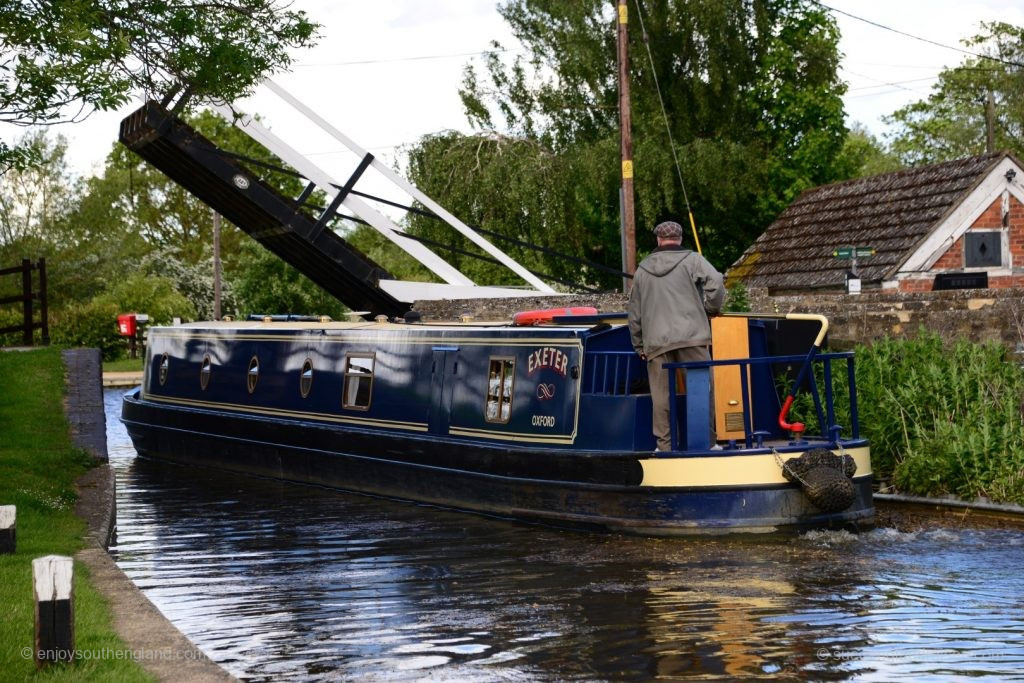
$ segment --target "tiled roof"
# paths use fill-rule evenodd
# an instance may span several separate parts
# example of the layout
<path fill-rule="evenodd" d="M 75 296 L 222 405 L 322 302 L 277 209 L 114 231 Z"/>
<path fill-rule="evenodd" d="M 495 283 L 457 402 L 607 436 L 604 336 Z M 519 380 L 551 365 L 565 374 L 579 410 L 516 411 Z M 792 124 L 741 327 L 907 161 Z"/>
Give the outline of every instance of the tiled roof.
<path fill-rule="evenodd" d="M 850 262 L 833 257 L 834 249 L 845 246 L 875 247 L 875 256 L 858 259 L 858 273 L 864 282 L 879 282 L 887 278 L 987 174 L 990 169 L 1008 154 L 999 152 L 816 187 L 803 192 L 734 263 L 728 274 L 730 279 L 740 278 L 748 285 L 780 290 L 843 286 Z"/>

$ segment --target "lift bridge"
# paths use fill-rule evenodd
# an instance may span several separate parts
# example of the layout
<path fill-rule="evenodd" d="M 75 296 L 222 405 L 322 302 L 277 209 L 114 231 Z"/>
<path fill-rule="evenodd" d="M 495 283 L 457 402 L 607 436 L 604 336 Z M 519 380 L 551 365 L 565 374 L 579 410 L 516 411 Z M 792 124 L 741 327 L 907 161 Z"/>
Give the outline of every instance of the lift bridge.
<path fill-rule="evenodd" d="M 240 115 L 225 105 L 213 108 L 283 162 L 308 183 L 297 198 L 285 197 L 248 168 L 254 161 L 221 149 L 164 107 L 168 104 L 150 101 L 121 121 L 120 141 L 354 311 L 375 315 L 398 316 L 409 310 L 415 300 L 534 296 L 557 294 L 548 284 L 468 227 L 270 79 L 263 86 L 361 158 L 351 177 L 338 181 L 250 116 Z M 370 196 L 356 190 L 356 184 L 370 168 L 478 246 L 494 260 L 507 267 L 525 282 L 524 288 L 479 286 L 421 242 L 408 237 L 400 227 L 362 198 Z M 340 213 L 342 208 L 392 241 L 436 275 L 443 283 L 399 281 L 330 228 L 336 218 L 351 216 Z M 309 199 L 317 189 L 329 198 L 325 209 L 310 206 Z"/>

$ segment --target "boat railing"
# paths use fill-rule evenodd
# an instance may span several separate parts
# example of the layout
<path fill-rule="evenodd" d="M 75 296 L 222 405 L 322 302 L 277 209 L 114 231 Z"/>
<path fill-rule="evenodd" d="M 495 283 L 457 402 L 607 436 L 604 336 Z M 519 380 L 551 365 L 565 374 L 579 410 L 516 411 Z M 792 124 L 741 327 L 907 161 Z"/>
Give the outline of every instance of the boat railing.
<path fill-rule="evenodd" d="M 644 363 L 634 351 L 587 351 L 585 358 L 582 392 L 588 394 L 619 396 L 640 393 L 632 388 L 637 380 L 646 381 L 646 371 Z"/>
<path fill-rule="evenodd" d="M 778 416 L 779 427 L 790 432 L 790 437 L 798 442 L 815 440 L 824 443 L 834 444 L 839 443 L 843 427 L 837 423 L 835 394 L 832 365 L 834 361 L 845 361 L 851 439 L 860 439 L 855 379 L 854 356 L 852 352 L 819 353 L 813 352 L 809 355 L 775 356 L 663 364 L 667 370 L 686 369 L 686 395 L 684 420 L 685 444 L 680 437 L 679 405 L 675 382 L 669 382 L 670 421 L 672 450 L 687 450 L 706 451 L 711 447 L 710 422 L 712 414 L 711 393 L 713 368 L 734 366 L 740 377 L 745 448 L 761 447 L 765 438 L 772 436 L 773 432 L 755 428 L 750 384 L 745 380 L 751 377 L 751 368 L 766 365 L 802 363 L 797 379 Z M 803 423 L 787 423 L 787 414 L 793 404 L 793 400 L 806 384 L 821 431 L 820 435 L 805 435 Z M 814 366 L 822 366 L 822 390 L 819 391 Z"/>

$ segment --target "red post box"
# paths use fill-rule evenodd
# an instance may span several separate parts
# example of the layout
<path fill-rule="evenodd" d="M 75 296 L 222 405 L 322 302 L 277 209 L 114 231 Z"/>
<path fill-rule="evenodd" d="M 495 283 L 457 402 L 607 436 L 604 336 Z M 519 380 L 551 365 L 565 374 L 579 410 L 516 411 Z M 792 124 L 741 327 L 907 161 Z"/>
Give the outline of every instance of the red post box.
<path fill-rule="evenodd" d="M 136 325 L 136 314 L 122 314 L 118 316 L 119 335 L 134 338 L 137 330 Z"/>

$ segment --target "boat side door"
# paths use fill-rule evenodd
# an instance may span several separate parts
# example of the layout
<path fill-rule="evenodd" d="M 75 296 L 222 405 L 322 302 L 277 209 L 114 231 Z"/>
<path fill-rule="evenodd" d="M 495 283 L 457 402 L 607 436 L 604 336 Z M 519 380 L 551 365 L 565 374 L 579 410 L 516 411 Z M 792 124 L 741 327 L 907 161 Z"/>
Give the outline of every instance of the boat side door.
<path fill-rule="evenodd" d="M 432 361 L 431 394 L 428 421 L 428 432 L 434 434 L 447 435 L 449 431 L 454 386 L 458 370 L 458 346 L 434 346 L 432 350 Z"/>

